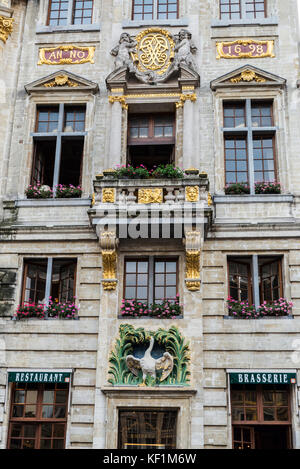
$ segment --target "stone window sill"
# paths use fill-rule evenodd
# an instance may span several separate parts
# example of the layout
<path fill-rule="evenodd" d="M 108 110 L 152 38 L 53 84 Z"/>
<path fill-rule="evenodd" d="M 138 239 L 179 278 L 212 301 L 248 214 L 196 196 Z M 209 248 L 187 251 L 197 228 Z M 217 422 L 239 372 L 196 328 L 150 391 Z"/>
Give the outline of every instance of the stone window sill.
<path fill-rule="evenodd" d="M 71 206 L 85 206 L 89 207 L 91 204 L 91 198 L 60 198 L 58 199 L 29 199 L 17 200 L 15 203 L 16 207 L 50 207 Z"/>
<path fill-rule="evenodd" d="M 220 203 L 293 203 L 294 196 L 290 194 L 261 194 L 251 195 L 246 194 L 242 195 L 215 195 L 213 199 L 215 204 Z"/>
<path fill-rule="evenodd" d="M 101 27 L 100 23 L 95 23 L 93 24 L 84 24 L 76 25 L 54 26 L 44 26 L 38 25 L 36 29 L 36 34 L 48 34 L 53 33 L 84 32 L 91 32 L 100 31 Z"/>
<path fill-rule="evenodd" d="M 173 321 L 179 319 L 183 319 L 183 315 L 179 315 L 174 318 L 171 317 L 169 318 L 160 317 L 160 318 L 153 316 L 135 316 L 137 317 L 131 316 L 126 316 L 118 315 L 118 319 L 127 320 L 136 320 L 143 319 L 141 320 L 148 319 L 153 320 L 158 319 L 160 322 L 161 320 L 166 321 L 168 320 Z"/>
<path fill-rule="evenodd" d="M 186 28 L 189 24 L 188 19 L 184 18 L 180 18 L 182 19 L 172 19 L 148 20 L 131 20 L 123 21 L 122 23 L 122 27 L 123 29 L 128 28 L 151 27 L 160 26 L 178 27 L 182 26 L 186 26 Z"/>
<path fill-rule="evenodd" d="M 67 321 L 71 322 L 80 320 L 80 317 L 75 317 L 71 319 L 69 318 L 28 318 L 17 319 L 14 317 L 12 317 L 11 320 L 17 323 L 27 323 L 28 321 L 32 322 L 33 321 L 40 322 L 38 323 L 45 321 Z"/>
<path fill-rule="evenodd" d="M 242 27 L 245 26 L 278 26 L 278 18 L 276 17 L 268 17 L 270 18 L 250 19 L 228 20 L 224 20 L 220 19 L 212 21 L 211 26 L 213 28 L 227 27 L 234 26 Z"/>
<path fill-rule="evenodd" d="M 225 315 L 222 317 L 227 320 L 241 320 L 246 322 L 248 321 L 255 320 L 253 321 L 262 320 L 273 320 L 271 319 L 278 320 L 283 320 L 287 319 L 289 320 L 294 319 L 294 317 L 293 315 L 281 316 L 267 316 L 255 318 L 245 319 L 247 318 L 236 317 Z"/>

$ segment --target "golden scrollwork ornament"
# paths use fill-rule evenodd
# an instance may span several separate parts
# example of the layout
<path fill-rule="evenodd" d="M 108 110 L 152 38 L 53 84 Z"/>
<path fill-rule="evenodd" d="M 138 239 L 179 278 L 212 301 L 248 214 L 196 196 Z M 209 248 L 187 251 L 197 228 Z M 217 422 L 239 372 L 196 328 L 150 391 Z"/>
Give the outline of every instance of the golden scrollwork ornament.
<path fill-rule="evenodd" d="M 174 57 L 174 53 L 175 43 L 170 33 L 163 29 L 154 27 L 145 30 L 136 36 L 136 53 L 133 54 L 133 58 L 137 65 L 138 69 L 143 72 L 148 70 L 157 73 L 158 75 L 162 75 L 167 71 L 171 64 Z"/>
<path fill-rule="evenodd" d="M 162 203 L 163 201 L 163 189 L 161 188 L 157 188 L 153 189 L 139 189 L 138 192 L 138 203 L 143 204 L 158 203 Z"/>

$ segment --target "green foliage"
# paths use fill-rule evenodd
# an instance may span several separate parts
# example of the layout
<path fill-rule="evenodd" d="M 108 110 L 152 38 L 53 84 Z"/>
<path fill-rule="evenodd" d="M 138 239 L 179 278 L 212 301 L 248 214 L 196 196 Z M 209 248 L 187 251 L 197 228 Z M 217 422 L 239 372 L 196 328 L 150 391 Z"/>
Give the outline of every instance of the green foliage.
<path fill-rule="evenodd" d="M 174 368 L 171 374 L 163 383 L 159 382 L 159 374 L 156 379 L 147 376 L 145 383 L 147 386 L 168 385 L 185 385 L 189 380 L 190 371 L 188 371 L 189 353 L 189 346 L 174 325 L 168 330 L 160 329 L 156 332 L 148 331 L 142 328 L 134 329 L 133 325 L 124 324 L 119 327 L 119 337 L 116 341 L 114 350 L 111 353 L 109 360 L 110 364 L 109 373 L 111 376 L 108 382 L 113 385 L 136 385 L 142 383 L 142 373 L 140 372 L 138 377 L 134 376 L 127 367 L 126 362 L 126 357 L 133 352 L 133 345 L 143 343 L 149 341 L 151 336 L 159 343 L 164 346 L 169 353 L 173 356 L 174 362 Z"/>
<path fill-rule="evenodd" d="M 184 339 L 181 335 L 176 327 L 172 326 L 168 331 L 161 329 L 158 330 L 155 336 L 156 340 L 161 344 L 165 346 L 167 351 L 173 356 L 174 362 L 174 368 L 171 374 L 166 381 L 171 381 L 167 384 L 184 384 L 189 381 L 189 377 L 190 373 L 188 370 L 188 363 L 190 359 L 189 354 L 189 344 L 185 343 Z"/>

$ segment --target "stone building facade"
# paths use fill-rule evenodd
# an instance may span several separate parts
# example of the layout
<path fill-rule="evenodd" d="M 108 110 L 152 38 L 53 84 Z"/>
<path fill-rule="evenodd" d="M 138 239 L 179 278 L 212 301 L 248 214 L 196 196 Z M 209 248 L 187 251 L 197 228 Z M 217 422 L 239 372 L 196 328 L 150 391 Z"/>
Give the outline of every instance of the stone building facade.
<path fill-rule="evenodd" d="M 300 144 L 298 25 L 296 0 L 206 0 L 83 0 L 0 0 L 0 215 L 0 448 L 173 448 L 202 449 L 300 447 L 299 408 L 300 354 L 300 204 L 298 151 Z M 121 177 L 125 165 L 150 167 L 169 164 L 184 169 L 142 179 L 132 174 Z M 60 184 L 83 188 L 68 198 Z M 45 197 L 38 197 L 39 182 Z"/>

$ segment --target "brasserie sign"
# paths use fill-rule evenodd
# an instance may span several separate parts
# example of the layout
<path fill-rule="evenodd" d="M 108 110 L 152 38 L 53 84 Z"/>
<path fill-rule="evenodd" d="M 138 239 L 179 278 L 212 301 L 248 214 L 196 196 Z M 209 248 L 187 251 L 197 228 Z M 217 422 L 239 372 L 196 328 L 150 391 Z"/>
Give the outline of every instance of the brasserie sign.
<path fill-rule="evenodd" d="M 70 373 L 56 372 L 46 372 L 26 371 L 24 372 L 20 371 L 15 372 L 8 372 L 8 382 L 14 382 L 19 383 L 17 382 L 28 383 L 69 383 L 71 374 Z"/>
<path fill-rule="evenodd" d="M 296 373 L 287 373 L 279 372 L 275 373 L 263 372 L 240 372 L 238 373 L 230 373 L 230 383 L 233 384 L 295 384 L 297 381 Z"/>

